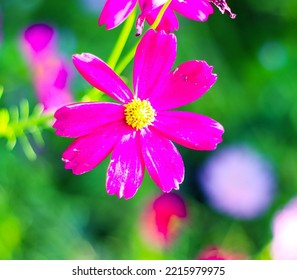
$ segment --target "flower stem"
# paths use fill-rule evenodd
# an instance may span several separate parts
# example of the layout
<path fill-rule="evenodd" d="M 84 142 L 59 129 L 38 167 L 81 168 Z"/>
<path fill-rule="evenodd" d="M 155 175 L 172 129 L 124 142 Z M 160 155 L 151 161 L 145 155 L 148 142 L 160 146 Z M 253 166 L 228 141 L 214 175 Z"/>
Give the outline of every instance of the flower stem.
<path fill-rule="evenodd" d="M 110 56 L 107 62 L 108 65 L 113 69 L 114 69 L 123 50 L 125 46 L 127 41 L 130 34 L 135 21 L 136 15 L 136 9 L 134 9 L 130 16 L 129 16 L 125 22 L 124 26 L 119 36 L 111 55 Z"/>
<path fill-rule="evenodd" d="M 119 75 L 120 75 L 133 58 L 134 56 L 139 42 L 138 41 L 135 45 L 125 56 L 119 63 L 115 69 L 115 72 Z M 156 19 L 151 27 L 151 28 L 155 30 L 159 24 L 166 10 L 170 4 L 172 0 L 170 0 L 166 2 L 161 9 Z"/>
<path fill-rule="evenodd" d="M 137 42 L 131 50 L 126 54 L 124 58 L 120 61 L 115 69 L 115 72 L 120 76 L 123 71 L 131 61 L 135 55 L 136 50 L 139 42 Z"/>
<path fill-rule="evenodd" d="M 166 10 L 170 4 L 172 0 L 170 0 L 166 2 L 161 9 L 156 19 L 152 25 L 151 28 L 155 30 L 156 30 L 156 29 L 161 21 L 164 14 Z"/>
<path fill-rule="evenodd" d="M 107 61 L 107 63 L 111 69 L 115 69 L 116 66 L 124 48 L 126 44 L 134 24 L 136 16 L 136 10 L 135 8 L 125 22 L 117 41 L 109 58 Z M 87 92 L 82 98 L 81 101 L 83 102 L 94 101 L 98 101 L 103 93 L 98 90 L 99 89 L 93 88 Z M 129 62 L 129 60 L 127 64 L 126 64 L 121 66 L 122 72 Z M 122 68 L 124 66 L 123 70 Z"/>

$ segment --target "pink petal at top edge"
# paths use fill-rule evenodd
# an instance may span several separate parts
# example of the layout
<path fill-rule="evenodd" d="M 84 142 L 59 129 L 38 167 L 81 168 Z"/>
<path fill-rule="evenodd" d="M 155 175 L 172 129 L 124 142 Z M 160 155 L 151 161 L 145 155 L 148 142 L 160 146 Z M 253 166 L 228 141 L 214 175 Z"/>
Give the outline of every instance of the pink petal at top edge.
<path fill-rule="evenodd" d="M 119 104 L 103 102 L 93 102 L 89 103 L 78 103 L 65 106 L 57 110 L 54 116 L 56 120 L 52 127 L 56 129 L 56 134 L 60 136 L 74 138 L 86 135 L 96 131 L 99 128 L 104 125 L 117 121 L 124 120 L 124 106 Z"/>
<path fill-rule="evenodd" d="M 176 30 L 178 30 L 179 26 L 178 20 L 174 12 L 171 8 L 167 8 L 159 24 L 156 29 L 156 30 L 160 31 L 162 30 L 166 32 L 167 33 L 173 32 Z M 161 9 L 161 7 L 158 8 L 153 10 L 145 17 L 145 18 L 150 25 L 152 25 L 156 19 Z"/>
<path fill-rule="evenodd" d="M 79 175 L 88 172 L 94 168 L 110 153 L 114 146 L 117 141 L 121 138 L 123 134 L 127 133 L 127 125 L 121 122 L 114 122 L 98 129 L 96 132 L 79 138 L 74 141 L 65 151 L 62 156 L 62 159 L 65 163 L 65 169 L 71 169 L 74 174 Z"/>
<path fill-rule="evenodd" d="M 141 13 L 137 19 L 136 26 L 137 31 L 136 36 L 142 35 L 142 31 L 144 26 L 144 21 L 147 20 L 150 25 L 152 25 L 157 17 L 158 14 L 162 7 L 167 1 L 168 0 L 139 0 L 139 5 L 141 9 Z M 166 31 L 168 34 L 168 31 L 164 29 L 160 29 Z M 153 16 L 151 15 L 153 12 Z"/>
<path fill-rule="evenodd" d="M 154 128 L 158 130 L 162 134 L 166 137 L 175 142 L 181 145 L 191 149 L 198 150 L 211 150 L 215 149 L 220 142 L 222 142 L 222 135 L 224 132 L 224 128 L 217 122 L 209 117 L 193 113 L 188 112 L 172 111 L 166 112 L 158 112 L 156 119 L 153 124 Z"/>
<path fill-rule="evenodd" d="M 157 8 L 165 4 L 168 0 L 139 0 L 139 5 L 142 11 L 144 11 L 146 14 L 152 11 L 152 10 Z"/>
<path fill-rule="evenodd" d="M 136 51 L 134 63 L 133 80 L 135 95 L 141 99 L 145 99 L 149 97 L 154 88 L 158 88 L 168 74 L 175 60 L 176 56 L 176 44 L 177 44 L 175 35 L 171 34 L 167 34 L 162 31 L 160 32 L 156 32 L 152 30 L 148 30 L 143 37 L 138 46 Z"/>
<path fill-rule="evenodd" d="M 98 24 L 101 25 L 105 24 L 106 25 L 106 29 L 111 29 L 116 27 L 122 23 L 130 14 L 133 10 L 137 2 L 137 0 L 107 0 L 99 18 Z"/>
<path fill-rule="evenodd" d="M 118 142 L 112 154 L 110 163 L 108 168 L 106 184 L 107 192 L 111 195 L 116 194 L 119 198 L 124 197 L 125 199 L 129 199 L 133 197 L 137 191 L 143 179 L 144 171 L 144 165 L 141 153 L 139 141 L 138 132 L 134 131 L 129 134 L 123 136 L 121 140 Z"/>
<path fill-rule="evenodd" d="M 190 19 L 200 21 L 205 21 L 207 20 L 209 15 L 213 13 L 213 9 L 208 0 L 188 0 L 186 1 L 172 1 L 171 5 L 172 9 L 176 10 L 177 12 Z"/>
<path fill-rule="evenodd" d="M 115 72 L 103 61 L 97 57 L 91 54 L 87 53 L 73 55 L 73 62 L 75 66 L 80 73 L 84 78 L 87 81 L 93 86 L 99 90 L 105 93 L 116 100 L 120 102 L 125 103 L 132 99 L 133 96 L 130 90 L 127 86 Z"/>
<path fill-rule="evenodd" d="M 182 158 L 180 154 L 174 145 L 167 139 L 161 135 L 155 130 L 147 128 L 141 130 L 141 142 L 142 154 L 144 159 L 145 165 L 147 169 L 149 174 L 153 180 L 160 189 L 165 192 L 169 192 L 173 189 L 179 189 L 179 184 L 183 182 L 184 176 L 184 166 Z"/>
<path fill-rule="evenodd" d="M 199 98 L 208 91 L 215 82 L 217 78 L 217 75 L 212 73 L 213 67 L 208 65 L 205 61 L 188 61 L 178 66 L 174 71 L 169 74 L 167 78 L 164 82 L 162 87 L 157 88 L 157 90 L 152 93 L 150 97 L 150 101 L 155 109 L 162 110 L 166 110 L 176 108 L 185 105 L 194 101 Z"/>
<path fill-rule="evenodd" d="M 220 11 L 223 14 L 227 13 L 231 19 L 232 19 L 236 18 L 236 14 L 232 13 L 231 9 L 230 8 L 225 0 L 209 0 L 209 2 L 210 2 L 217 6 L 217 7 Z"/>

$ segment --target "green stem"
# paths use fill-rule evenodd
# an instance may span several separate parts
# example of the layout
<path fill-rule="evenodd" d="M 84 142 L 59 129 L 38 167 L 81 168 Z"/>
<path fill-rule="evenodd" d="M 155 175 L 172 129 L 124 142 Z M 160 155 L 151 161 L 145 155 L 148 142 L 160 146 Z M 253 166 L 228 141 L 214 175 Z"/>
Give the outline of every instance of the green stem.
<path fill-rule="evenodd" d="M 156 30 L 156 29 L 161 21 L 162 18 L 166 10 L 170 4 L 172 0 L 170 0 L 166 2 L 161 9 L 155 21 L 154 22 L 151 27 L 152 29 Z"/>
<path fill-rule="evenodd" d="M 132 27 L 136 17 L 136 10 L 135 8 L 131 15 L 127 19 L 118 39 L 111 55 L 107 62 L 107 63 L 118 75 L 122 75 L 121 74 L 134 57 L 139 41 L 135 44 L 133 48 L 121 59 L 119 63 L 118 62 L 120 56 L 126 44 L 128 37 L 131 32 Z M 166 10 L 170 4 L 172 0 L 169 0 L 164 4 L 152 26 L 151 25 L 152 29 L 156 29 L 160 22 Z M 100 97 L 100 93 L 97 89 L 93 88 L 83 97 L 83 101 L 92 101 L 96 100 L 96 96 Z"/>
<path fill-rule="evenodd" d="M 133 48 L 126 54 L 124 58 L 120 61 L 115 69 L 115 72 L 120 76 L 123 71 L 132 60 L 134 58 L 137 47 L 139 42 L 137 42 Z"/>
<path fill-rule="evenodd" d="M 119 36 L 111 55 L 110 56 L 107 62 L 108 65 L 113 69 L 114 69 L 123 50 L 125 46 L 127 41 L 130 34 L 135 21 L 136 15 L 136 9 L 134 9 L 130 16 L 127 19 Z"/>
<path fill-rule="evenodd" d="M 139 42 L 137 42 L 135 46 L 131 49 L 119 63 L 115 69 L 115 72 L 119 75 L 120 75 L 130 62 L 133 58 L 135 55 L 136 50 Z M 151 28 L 155 30 L 159 24 L 166 10 L 170 4 L 172 0 L 170 0 L 166 2 L 161 9 L 156 19 L 152 25 Z"/>
<path fill-rule="evenodd" d="M 102 92 L 95 88 L 91 88 L 81 99 L 79 102 L 89 102 L 98 101 L 100 98 L 102 94 Z"/>
<path fill-rule="evenodd" d="M 107 62 L 110 68 L 114 69 L 117 64 L 119 59 L 126 44 L 134 24 L 136 16 L 136 9 L 134 9 L 131 14 L 126 20 L 119 36 L 111 54 Z M 102 94 L 103 93 L 98 90 L 99 89 L 93 88 L 87 92 L 82 98 L 81 100 L 82 102 L 97 101 L 99 100 Z M 126 66 L 125 64 L 124 69 Z"/>

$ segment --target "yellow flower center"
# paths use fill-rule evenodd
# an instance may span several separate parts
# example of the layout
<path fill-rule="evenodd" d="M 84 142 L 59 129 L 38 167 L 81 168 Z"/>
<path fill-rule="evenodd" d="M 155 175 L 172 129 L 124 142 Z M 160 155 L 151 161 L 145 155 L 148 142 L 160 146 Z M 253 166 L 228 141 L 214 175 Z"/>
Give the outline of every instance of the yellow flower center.
<path fill-rule="evenodd" d="M 147 100 L 140 100 L 139 98 L 135 98 L 130 102 L 124 105 L 126 107 L 124 111 L 126 123 L 131 126 L 137 130 L 138 130 L 149 125 L 154 121 L 156 114 L 155 110 L 152 107 L 149 101 Z"/>

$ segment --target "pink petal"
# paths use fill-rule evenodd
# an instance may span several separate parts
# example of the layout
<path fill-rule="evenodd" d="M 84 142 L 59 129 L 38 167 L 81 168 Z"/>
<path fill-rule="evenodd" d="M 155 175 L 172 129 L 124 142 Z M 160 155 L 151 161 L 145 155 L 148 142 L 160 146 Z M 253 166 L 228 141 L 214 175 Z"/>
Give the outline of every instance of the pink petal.
<path fill-rule="evenodd" d="M 152 30 L 148 30 L 140 42 L 136 51 L 134 63 L 133 82 L 135 91 L 135 95 L 141 99 L 145 99 L 149 97 L 154 88 L 158 88 L 168 74 L 175 60 L 176 54 L 176 44 L 177 44 L 175 35 L 171 34 L 166 34 L 162 31 L 160 32 L 156 32 Z"/>
<path fill-rule="evenodd" d="M 124 106 L 119 104 L 111 103 L 102 103 L 93 102 L 91 103 L 78 103 L 65 106 L 57 110 L 54 116 L 55 116 L 56 120 L 53 126 L 56 130 L 56 134 L 60 136 L 75 138 L 89 134 L 95 131 L 100 127 L 109 123 L 122 120 L 124 119 Z"/>
<path fill-rule="evenodd" d="M 120 142 L 116 145 L 112 155 L 110 164 L 108 168 L 106 185 L 108 194 L 112 195 L 115 194 L 120 198 L 123 197 L 126 199 L 132 198 L 135 194 L 139 187 L 143 179 L 144 169 L 144 165 L 140 149 L 138 133 L 135 130 L 131 133 L 123 136 Z"/>
<path fill-rule="evenodd" d="M 99 25 L 103 25 L 104 24 L 106 25 L 106 29 L 111 29 L 116 27 L 122 23 L 130 14 L 133 10 L 137 2 L 137 0 L 107 0 L 99 18 Z"/>
<path fill-rule="evenodd" d="M 149 174 L 158 187 L 159 187 L 165 192 L 169 192 L 173 189 L 179 189 L 179 184 L 183 182 L 184 176 L 184 166 L 182 158 L 180 154 L 172 142 L 162 136 L 155 130 L 146 128 L 141 130 L 141 142 L 142 152 L 145 164 Z"/>
<path fill-rule="evenodd" d="M 224 129 L 219 123 L 209 117 L 188 112 L 170 111 L 168 112 L 158 112 L 158 116 L 154 122 L 154 128 L 155 128 L 166 137 L 179 144 L 191 149 L 198 150 L 212 150 L 216 148 L 217 144 L 222 141 L 222 136 Z"/>
<path fill-rule="evenodd" d="M 230 8 L 226 2 L 225 0 L 209 0 L 209 2 L 211 2 L 215 5 L 216 5 L 218 9 L 219 9 L 222 14 L 223 14 L 227 13 L 232 19 L 236 18 L 236 14 L 232 13 L 231 9 Z"/>
<path fill-rule="evenodd" d="M 125 103 L 132 99 L 133 96 L 130 90 L 127 86 L 113 70 L 103 61 L 99 58 L 91 54 L 87 53 L 83 53 L 80 55 L 73 55 L 73 62 L 75 66 L 82 76 L 93 86 L 118 101 Z"/>
<path fill-rule="evenodd" d="M 148 13 L 152 10 L 157 8 L 165 4 L 168 0 L 139 0 L 139 4 L 143 12 Z"/>
<path fill-rule="evenodd" d="M 212 7 L 207 0 L 195 0 L 179 1 L 173 0 L 170 6 L 171 7 L 178 12 L 184 16 L 193 20 L 201 21 L 205 21 L 207 20 L 209 15 L 213 13 L 213 9 Z"/>
<path fill-rule="evenodd" d="M 137 20 L 136 26 L 137 30 L 137 32 L 136 36 L 138 36 L 142 34 L 143 26 L 144 28 L 144 23 L 145 19 L 147 20 L 150 25 L 152 25 L 156 19 L 158 14 L 160 11 L 162 7 L 167 1 L 168 0 L 139 0 L 139 5 L 141 9 L 141 12 Z M 165 31 L 168 33 L 166 29 L 159 29 Z M 154 13 L 153 14 L 153 15 L 150 14 Z"/>
<path fill-rule="evenodd" d="M 205 61 L 189 61 L 182 64 L 168 75 L 167 79 L 164 83 L 163 87 L 159 87 L 150 97 L 150 101 L 155 109 L 162 110 L 166 110 L 179 107 L 187 104 L 194 101 L 206 93 L 215 82 L 217 78 L 217 75 L 212 73 L 213 67 L 208 65 Z"/>
<path fill-rule="evenodd" d="M 62 159 L 65 163 L 65 169 L 71 169 L 73 173 L 77 175 L 82 174 L 91 170 L 99 164 L 111 151 L 117 141 L 121 138 L 124 133 L 127 133 L 127 126 L 122 122 L 114 122 L 98 129 L 96 132 L 79 138 L 72 143 L 65 151 L 62 156 Z"/>
<path fill-rule="evenodd" d="M 176 30 L 178 30 L 179 25 L 178 20 L 175 14 L 171 8 L 167 8 L 159 24 L 156 29 L 159 31 L 163 30 L 167 33 L 173 32 Z M 151 25 L 153 24 L 157 17 L 161 9 L 161 7 L 158 8 L 153 10 L 146 16 L 146 18 L 147 22 Z"/>

